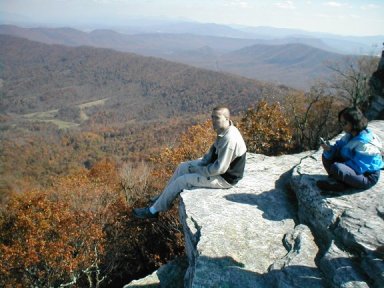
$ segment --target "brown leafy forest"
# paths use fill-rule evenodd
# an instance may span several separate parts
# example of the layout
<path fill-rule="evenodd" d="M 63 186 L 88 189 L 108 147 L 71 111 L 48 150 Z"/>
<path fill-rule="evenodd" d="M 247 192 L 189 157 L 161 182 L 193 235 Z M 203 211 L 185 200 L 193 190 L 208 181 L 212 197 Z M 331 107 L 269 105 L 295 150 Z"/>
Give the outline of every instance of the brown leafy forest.
<path fill-rule="evenodd" d="M 121 287 L 133 279 L 147 275 L 164 263 L 184 254 L 182 230 L 178 221 L 177 204 L 157 221 L 139 221 L 131 218 L 132 207 L 146 205 L 149 198 L 160 192 L 176 165 L 182 161 L 199 157 L 207 150 L 215 137 L 209 119 L 211 108 L 218 104 L 226 104 L 233 110 L 234 121 L 244 135 L 250 152 L 272 155 L 295 152 L 318 147 L 317 138 L 321 136 L 328 138 L 338 132 L 336 114 L 345 103 L 319 86 L 306 93 L 292 89 L 146 57 L 103 49 L 85 47 L 75 48 L 37 43 L 7 36 L 0 36 L 0 122 L 1 136 L 0 223 L 0 287 Z"/>

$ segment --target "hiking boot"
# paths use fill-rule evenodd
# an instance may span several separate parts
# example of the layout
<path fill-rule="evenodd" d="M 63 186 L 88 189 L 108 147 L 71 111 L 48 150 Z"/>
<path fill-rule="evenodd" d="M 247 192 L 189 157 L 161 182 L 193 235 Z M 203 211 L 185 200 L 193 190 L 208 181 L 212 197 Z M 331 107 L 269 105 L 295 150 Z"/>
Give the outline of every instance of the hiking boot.
<path fill-rule="evenodd" d="M 149 207 L 144 207 L 146 208 L 137 208 L 133 209 L 133 215 L 135 218 L 142 219 L 157 219 L 159 213 L 152 214 L 149 209 Z"/>
<path fill-rule="evenodd" d="M 339 182 L 333 183 L 323 180 L 320 180 L 316 182 L 317 187 L 325 191 L 330 191 L 341 192 L 347 189 L 347 186 L 343 183 Z"/>

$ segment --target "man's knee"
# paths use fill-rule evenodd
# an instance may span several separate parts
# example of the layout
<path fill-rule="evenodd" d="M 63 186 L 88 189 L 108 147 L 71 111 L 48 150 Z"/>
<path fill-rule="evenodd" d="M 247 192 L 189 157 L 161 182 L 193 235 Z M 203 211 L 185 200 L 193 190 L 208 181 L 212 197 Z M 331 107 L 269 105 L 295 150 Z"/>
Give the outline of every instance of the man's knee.
<path fill-rule="evenodd" d="M 201 175 L 193 173 L 188 173 L 181 176 L 176 179 L 178 186 L 182 187 L 186 189 L 191 189 L 194 187 L 199 186 L 199 184 L 201 181 Z"/>
<path fill-rule="evenodd" d="M 187 175 L 189 174 L 185 174 L 180 176 L 175 179 L 175 183 L 179 188 L 180 186 L 180 189 L 190 188 L 191 184 L 190 185 L 189 177 Z"/>
<path fill-rule="evenodd" d="M 187 162 L 183 162 L 178 165 L 177 170 L 181 176 L 182 175 L 188 173 L 189 173 L 189 171 L 190 161 L 185 161 Z"/>

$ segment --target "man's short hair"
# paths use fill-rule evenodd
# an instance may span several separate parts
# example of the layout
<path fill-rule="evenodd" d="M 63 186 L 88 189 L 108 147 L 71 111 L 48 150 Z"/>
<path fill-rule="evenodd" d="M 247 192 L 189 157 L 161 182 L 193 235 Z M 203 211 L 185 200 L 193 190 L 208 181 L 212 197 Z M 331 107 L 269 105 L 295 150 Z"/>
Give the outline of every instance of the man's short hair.
<path fill-rule="evenodd" d="M 222 111 L 223 113 L 226 117 L 227 118 L 229 119 L 230 117 L 230 111 L 228 107 L 224 105 L 220 105 L 216 106 L 214 109 L 213 107 L 213 111 Z"/>

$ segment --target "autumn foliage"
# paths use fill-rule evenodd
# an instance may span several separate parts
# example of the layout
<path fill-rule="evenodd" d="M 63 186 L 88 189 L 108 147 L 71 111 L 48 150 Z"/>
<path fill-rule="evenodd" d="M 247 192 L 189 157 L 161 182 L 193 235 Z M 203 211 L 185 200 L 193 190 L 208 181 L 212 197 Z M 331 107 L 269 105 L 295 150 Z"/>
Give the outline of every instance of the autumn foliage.
<path fill-rule="evenodd" d="M 155 155 L 151 158 L 152 162 L 157 164 L 157 166 L 161 168 L 154 171 L 154 176 L 164 180 L 169 178 L 173 173 L 178 164 L 185 161 L 197 159 L 203 156 L 208 150 L 213 143 L 216 137 L 212 127 L 211 121 L 205 121 L 204 123 L 191 126 L 187 131 L 181 134 L 176 146 L 172 147 L 165 147 L 159 154 Z"/>
<path fill-rule="evenodd" d="M 14 194 L 2 210 L 0 216 L 0 286 L 5 287 L 120 287 L 133 279 L 151 272 L 165 262 L 183 253 L 183 245 L 181 229 L 172 212 L 161 219 L 161 225 L 133 219 L 131 215 L 132 203 L 128 203 L 122 188 L 118 165 L 111 159 L 103 159 L 90 170 L 80 170 L 70 175 L 57 178 L 51 187 L 42 191 L 36 190 L 18 195 Z M 134 204 L 143 204 L 144 198 Z"/>
<path fill-rule="evenodd" d="M 330 96 L 324 88 L 320 86 L 321 87 L 313 87 L 309 92 L 305 93 L 300 92 L 288 94 L 285 100 L 284 111 L 292 131 L 295 151 L 304 151 L 318 148 L 320 143 L 318 138 L 322 137 L 326 139 L 330 139 L 340 132 L 337 116 L 339 111 L 347 105 L 347 104 Z"/>
<path fill-rule="evenodd" d="M 74 210 L 65 202 L 52 199 L 46 193 L 30 192 L 12 199 L 8 205 L 6 213 L 2 213 L 0 223 L 0 276 L 0 282 L 7 287 L 56 287 L 60 284 L 67 283 L 76 283 L 76 279 L 82 276 L 90 277 L 96 281 L 100 281 L 97 276 L 98 270 L 104 251 L 104 234 L 101 228 L 95 220 L 96 214 L 89 211 Z"/>
<path fill-rule="evenodd" d="M 288 118 L 284 114 L 282 108 L 278 102 L 270 104 L 265 101 L 261 101 L 253 108 L 249 108 L 242 117 L 240 124 L 240 128 L 247 146 L 248 151 L 256 153 L 260 153 L 268 155 L 275 155 L 283 153 L 289 150 L 292 146 L 292 130 L 289 124 Z"/>

